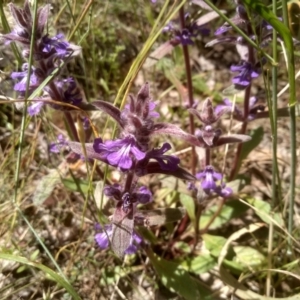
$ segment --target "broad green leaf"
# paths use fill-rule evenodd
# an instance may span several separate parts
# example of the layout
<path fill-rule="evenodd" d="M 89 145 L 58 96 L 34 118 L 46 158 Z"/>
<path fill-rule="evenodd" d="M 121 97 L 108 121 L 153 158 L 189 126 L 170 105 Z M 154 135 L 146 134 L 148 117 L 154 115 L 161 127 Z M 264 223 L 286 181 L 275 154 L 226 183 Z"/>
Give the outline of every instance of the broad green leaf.
<path fill-rule="evenodd" d="M 235 218 L 243 214 L 248 208 L 247 206 L 243 204 L 241 206 L 241 202 L 237 200 L 232 200 L 225 204 L 222 209 L 220 213 L 209 227 L 211 229 L 216 229 L 221 227 L 233 218 Z M 204 211 L 200 219 L 200 224 L 199 222 L 200 229 L 205 228 L 205 227 L 218 209 L 219 205 L 215 205 Z"/>
<path fill-rule="evenodd" d="M 195 220 L 195 204 L 193 198 L 191 196 L 183 194 L 180 194 L 180 201 L 183 206 L 186 210 L 189 217 L 192 222 L 196 221 Z"/>
<path fill-rule="evenodd" d="M 244 270 L 251 270 L 255 269 L 262 268 L 262 266 L 266 261 L 266 257 L 260 252 L 258 250 L 248 246 L 234 246 L 233 248 L 236 254 L 236 256 L 233 260 L 243 266 Z"/>
<path fill-rule="evenodd" d="M 172 291 L 178 293 L 182 297 L 187 300 L 196 300 L 194 299 L 208 300 L 212 299 L 211 296 L 212 292 L 199 281 L 192 277 L 179 263 L 171 262 L 159 257 L 150 250 L 147 251 L 148 256 L 162 282 L 166 287 Z"/>
<path fill-rule="evenodd" d="M 217 265 L 217 261 L 215 257 L 214 257 L 209 254 L 201 254 L 197 257 L 189 260 L 182 261 L 181 265 L 186 271 L 191 272 L 197 274 L 202 274 L 209 271 L 215 266 Z"/>
<path fill-rule="evenodd" d="M 254 210 L 257 216 L 263 221 L 268 224 L 270 224 L 272 219 L 276 221 L 279 224 L 277 225 L 283 226 L 284 224 L 284 222 L 281 215 L 279 213 L 275 213 L 271 214 L 271 206 L 268 202 L 258 199 L 253 198 L 245 200 L 251 205 L 257 209 Z"/>
<path fill-rule="evenodd" d="M 85 194 L 87 194 L 90 189 L 90 183 L 88 181 L 77 179 L 77 183 L 71 178 L 67 179 L 63 179 L 62 181 L 65 187 L 70 190 L 73 191 L 78 191 L 78 186 L 79 186 L 81 191 Z"/>
<path fill-rule="evenodd" d="M 223 266 L 224 259 L 227 253 L 228 248 L 232 242 L 238 239 L 242 236 L 253 232 L 261 228 L 265 225 L 260 223 L 250 224 L 247 228 L 242 228 L 231 235 L 227 240 L 224 246 L 218 259 L 218 263 L 220 276 L 221 280 L 229 286 L 233 290 L 235 295 L 240 299 L 246 299 L 269 300 L 300 300 L 300 294 L 295 295 L 290 297 L 283 298 L 267 297 L 256 293 L 252 291 L 247 287 L 242 284 L 226 270 Z"/>
<path fill-rule="evenodd" d="M 44 272 L 44 274 L 61 286 L 69 293 L 72 298 L 71 299 L 77 300 L 81 300 L 80 296 L 79 296 L 75 290 L 70 284 L 70 283 L 63 278 L 61 276 L 51 269 L 40 263 L 28 260 L 27 258 L 2 252 L 1 254 L 0 252 L 0 259 L 12 261 L 16 262 L 32 267 L 37 268 Z"/>
<path fill-rule="evenodd" d="M 208 234 L 204 234 L 203 233 L 202 238 L 205 244 L 206 249 L 215 257 L 218 257 L 221 251 L 227 240 L 227 239 L 221 236 L 217 236 Z"/>

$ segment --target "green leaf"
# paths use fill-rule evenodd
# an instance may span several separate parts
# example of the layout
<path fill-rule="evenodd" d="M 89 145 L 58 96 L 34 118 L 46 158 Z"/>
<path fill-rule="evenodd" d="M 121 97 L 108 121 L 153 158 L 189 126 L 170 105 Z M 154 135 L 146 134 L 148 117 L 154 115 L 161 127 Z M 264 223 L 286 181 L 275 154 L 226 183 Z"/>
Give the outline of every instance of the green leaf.
<path fill-rule="evenodd" d="M 238 263 L 242 266 L 244 270 L 249 270 L 256 269 L 260 268 L 261 270 L 263 264 L 267 261 L 264 255 L 256 249 L 253 248 L 248 246 L 236 246 L 235 245 L 234 250 L 236 254 L 234 261 Z"/>
<path fill-rule="evenodd" d="M 210 235 L 208 234 L 204 234 L 203 233 L 202 238 L 205 244 L 206 249 L 209 250 L 209 251 L 213 256 L 218 257 L 221 251 L 227 240 L 227 239 L 221 236 Z"/>
<path fill-rule="evenodd" d="M 247 202 L 255 208 L 254 210 L 257 216 L 263 221 L 268 224 L 272 223 L 272 219 L 276 221 L 277 222 L 279 226 L 284 226 L 284 221 L 279 213 L 271 213 L 271 206 L 268 202 L 258 199 L 253 198 L 249 199 L 246 199 Z"/>
<path fill-rule="evenodd" d="M 71 191 L 79 191 L 78 186 L 79 186 L 81 191 L 85 194 L 87 194 L 90 188 L 90 185 L 88 181 L 87 181 L 76 179 L 77 183 L 71 178 L 69 179 L 63 179 L 62 181 L 65 187 Z"/>
<path fill-rule="evenodd" d="M 77 300 L 81 300 L 81 298 L 70 284 L 70 283 L 63 278 L 58 274 L 51 269 L 40 263 L 28 260 L 27 258 L 16 255 L 0 252 L 0 259 L 12 261 L 16 262 L 32 267 L 37 268 L 44 272 L 47 276 L 61 286 L 69 293 L 72 298 L 71 299 Z"/>
<path fill-rule="evenodd" d="M 251 135 L 251 140 L 242 144 L 242 148 L 240 157 L 237 168 L 236 172 L 237 174 L 241 166 L 243 160 L 247 158 L 250 152 L 256 148 L 259 145 L 263 138 L 264 132 L 263 128 L 261 127 L 259 127 L 257 128 L 251 132 L 250 137 Z"/>
<path fill-rule="evenodd" d="M 202 274 L 209 271 L 214 267 L 217 265 L 217 261 L 215 257 L 214 257 L 209 254 L 201 254 L 201 255 L 195 258 L 188 260 L 186 260 L 181 263 L 181 267 L 183 267 L 186 271 L 195 273 L 196 274 Z"/>
<path fill-rule="evenodd" d="M 235 218 L 241 215 L 248 209 L 247 205 L 244 204 L 237 200 L 233 200 L 225 204 L 222 209 L 220 213 L 209 227 L 211 229 L 216 229 L 221 227 L 233 218 Z M 218 209 L 219 205 L 214 205 L 205 211 L 202 216 L 201 216 L 199 225 L 201 229 L 205 227 Z"/>
<path fill-rule="evenodd" d="M 162 282 L 166 287 L 172 291 L 177 293 L 185 299 L 188 300 L 196 300 L 194 299 L 208 300 L 212 299 L 211 296 L 212 292 L 199 281 L 194 278 L 178 263 L 171 262 L 159 257 L 150 250 L 148 250 L 147 253 L 149 258 Z"/>
<path fill-rule="evenodd" d="M 191 196 L 183 194 L 180 194 L 180 201 L 183 206 L 186 210 L 189 217 L 192 222 L 196 221 L 195 220 L 195 204 L 193 198 Z"/>

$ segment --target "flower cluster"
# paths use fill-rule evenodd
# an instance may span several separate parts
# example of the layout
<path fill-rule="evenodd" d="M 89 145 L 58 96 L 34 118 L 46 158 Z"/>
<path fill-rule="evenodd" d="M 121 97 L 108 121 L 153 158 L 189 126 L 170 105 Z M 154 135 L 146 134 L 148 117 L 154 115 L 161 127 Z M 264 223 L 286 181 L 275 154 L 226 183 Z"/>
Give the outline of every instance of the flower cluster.
<path fill-rule="evenodd" d="M 44 29 L 49 15 L 50 5 L 46 5 L 37 11 L 37 26 L 33 33 L 33 18 L 28 0 L 26 0 L 23 9 L 16 6 L 12 3 L 9 4 L 10 11 L 15 21 L 16 25 L 12 32 L 2 36 L 7 43 L 16 42 L 20 44 L 22 48 L 22 55 L 25 61 L 28 59 L 32 50 L 33 64 L 30 69 L 27 62 L 23 63 L 22 71 L 12 73 L 11 78 L 17 81 L 13 89 L 19 93 L 19 99 L 24 99 L 27 91 L 27 96 L 34 92 L 37 87 L 55 70 L 59 68 L 71 57 L 80 53 L 80 47 L 71 44 L 65 40 L 61 33 L 51 38 L 48 34 L 44 34 Z M 32 116 L 38 114 L 44 104 L 48 102 L 54 109 L 68 109 L 65 106 L 53 104 L 48 100 L 54 100 L 58 102 L 71 104 L 76 106 L 80 104 L 82 99 L 79 89 L 73 77 L 65 79 L 59 78 L 59 72 L 58 72 L 43 89 L 44 95 L 35 98 L 34 104 L 28 107 L 28 113 Z M 32 38 L 34 42 L 32 49 L 30 45 Z"/>
<path fill-rule="evenodd" d="M 204 143 L 203 147 L 208 148 L 212 148 L 223 144 L 240 142 L 244 142 L 250 139 L 248 136 L 240 134 L 230 135 L 223 137 L 220 129 L 213 126 L 223 115 L 231 110 L 231 107 L 225 105 L 214 108 L 211 99 L 208 98 L 203 102 L 201 111 L 197 111 L 197 110 L 193 108 L 189 109 L 203 124 L 202 128 L 196 130 L 195 135 L 198 139 Z M 215 171 L 211 165 L 206 165 L 204 169 L 200 172 L 196 174 L 196 178 L 201 181 L 201 187 L 206 194 L 209 195 L 215 193 L 223 197 L 228 197 L 232 194 L 232 190 L 228 187 L 222 181 L 223 175 Z M 197 190 L 197 188 L 194 184 L 190 184 L 189 187 L 190 189 Z M 220 185 L 216 183 L 220 181 Z"/>
<path fill-rule="evenodd" d="M 231 106 L 221 105 L 214 108 L 210 97 L 203 102 L 201 111 L 200 112 L 194 108 L 190 108 L 189 111 L 197 117 L 203 124 L 202 128 L 195 131 L 195 136 L 198 140 L 201 146 L 205 148 L 211 148 L 230 143 L 244 142 L 249 140 L 249 137 L 247 135 L 239 134 L 234 134 L 230 135 L 222 136 L 222 132 L 220 129 L 213 126 L 223 115 L 231 110 Z"/>
<path fill-rule="evenodd" d="M 128 191 L 124 191 L 123 187 L 117 184 L 104 187 L 104 194 L 116 202 L 116 206 L 115 211 L 112 217 L 112 223 L 107 225 L 102 226 L 97 224 L 96 229 L 98 232 L 95 236 L 95 241 L 101 249 L 105 249 L 110 245 L 116 254 L 121 257 L 125 254 L 132 254 L 136 252 L 138 248 L 138 246 L 142 244 L 142 238 L 134 231 L 134 220 L 137 204 L 146 204 L 152 201 L 152 194 L 147 188 L 143 186 L 138 189 L 133 189 Z"/>
<path fill-rule="evenodd" d="M 208 28 L 201 24 L 200 26 L 196 19 L 196 21 L 192 21 L 190 17 L 190 14 L 187 13 L 185 16 L 185 21 L 186 23 L 184 28 L 180 28 L 178 24 L 178 22 L 171 21 L 164 27 L 163 32 L 168 33 L 171 35 L 171 43 L 175 46 L 180 44 L 183 45 L 190 45 L 194 44 L 194 43 L 193 39 L 200 35 L 208 35 L 210 31 Z"/>
<path fill-rule="evenodd" d="M 233 73 L 237 73 L 239 74 L 233 77 L 232 82 L 236 90 L 244 90 L 250 85 L 252 80 L 258 77 L 262 72 L 262 67 L 266 62 L 265 58 L 255 57 L 254 55 L 249 53 L 249 45 L 243 36 L 231 33 L 232 27 L 230 24 L 226 23 L 215 31 L 216 38 L 205 45 L 208 46 L 212 46 L 221 43 L 228 43 L 235 44 L 240 55 L 241 59 L 240 63 L 237 65 L 232 65 L 230 69 Z M 240 2 L 242 1 L 237 1 L 238 3 L 236 10 L 236 14 L 230 19 L 232 23 L 239 27 L 245 34 L 248 37 L 254 42 L 259 41 L 261 46 L 265 46 L 271 38 L 272 32 L 272 27 L 258 16 L 253 16 L 251 21 L 244 6 Z M 252 25 L 254 21 L 255 26 Z"/>
<path fill-rule="evenodd" d="M 95 138 L 94 143 L 85 143 L 85 152 L 82 148 L 81 143 L 72 141 L 66 142 L 73 152 L 83 157 L 86 152 L 86 158 L 99 160 L 111 166 L 118 168 L 123 173 L 124 186 L 117 185 L 107 186 L 104 190 L 105 194 L 116 201 L 116 205 L 115 212 L 112 219 L 112 224 L 103 226 L 96 236 L 96 240 L 100 248 L 104 248 L 111 244 L 113 250 L 118 256 L 122 256 L 127 253 L 132 252 L 140 242 L 136 234 L 133 229 L 137 204 L 147 204 L 152 200 L 152 196 L 150 192 L 146 187 L 136 188 L 140 176 L 153 173 L 170 174 L 179 178 L 190 180 L 196 179 L 186 171 L 178 166 L 180 161 L 177 157 L 165 154 L 172 147 L 167 143 L 163 143 L 160 148 L 152 148 L 150 145 L 150 139 L 155 134 L 171 134 L 198 142 L 195 137 L 191 136 L 172 124 L 155 122 L 153 120 L 159 116 L 155 110 L 155 105 L 150 95 L 149 84 L 145 83 L 136 96 L 129 95 L 129 102 L 122 111 L 111 104 L 103 101 L 95 101 L 91 104 L 97 109 L 100 109 L 108 114 L 116 121 L 120 128 L 119 136 L 116 139 L 103 141 L 103 138 Z"/>

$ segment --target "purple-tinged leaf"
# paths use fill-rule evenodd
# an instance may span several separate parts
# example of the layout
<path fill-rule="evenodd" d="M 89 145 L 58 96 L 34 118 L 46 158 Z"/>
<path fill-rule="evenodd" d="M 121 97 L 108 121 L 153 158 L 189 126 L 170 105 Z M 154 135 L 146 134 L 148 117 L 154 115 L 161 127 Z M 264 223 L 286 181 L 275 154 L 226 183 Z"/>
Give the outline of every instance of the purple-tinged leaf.
<path fill-rule="evenodd" d="M 134 223 L 133 212 L 133 208 L 132 203 L 127 210 L 123 208 L 123 203 L 120 201 L 116 208 L 113 216 L 112 225 L 112 229 L 111 246 L 113 250 L 119 257 L 123 257 L 126 251 L 129 247 L 131 245 L 133 232 Z"/>
<path fill-rule="evenodd" d="M 197 179 L 190 173 L 184 169 L 180 167 L 176 167 L 178 168 L 174 171 L 166 170 L 161 168 L 161 165 L 157 162 L 149 162 L 146 167 L 143 171 L 145 173 L 141 174 L 137 174 L 138 176 L 142 176 L 150 174 L 160 174 L 171 175 L 182 180 L 193 181 Z"/>
<path fill-rule="evenodd" d="M 167 134 L 172 135 L 176 137 L 181 140 L 184 140 L 193 145 L 201 147 L 205 144 L 202 142 L 194 136 L 190 134 L 187 133 L 178 127 L 178 126 L 166 123 L 158 123 L 153 126 L 152 132 L 151 130 L 151 135 L 158 134 Z"/>
<path fill-rule="evenodd" d="M 12 3 L 9 3 L 8 6 L 11 13 L 15 21 L 20 28 L 25 29 L 29 26 L 31 26 L 31 24 L 30 24 L 32 21 L 31 19 L 29 24 L 28 23 L 28 15 L 25 20 L 25 15 L 23 9 L 20 8 L 16 6 Z M 28 5 L 28 1 L 25 1 L 25 6 Z M 31 12 L 30 14 L 30 20 L 31 18 Z"/>
<path fill-rule="evenodd" d="M 41 34 L 43 33 L 46 22 L 47 22 L 50 9 L 50 5 L 48 4 L 38 9 L 37 15 L 38 23 L 37 31 Z"/>
<path fill-rule="evenodd" d="M 81 143 L 79 142 L 75 142 L 69 141 L 67 143 L 70 148 L 74 153 L 78 154 L 83 158 L 90 159 L 94 159 L 102 161 L 106 163 L 108 163 L 106 158 L 107 157 L 96 152 L 95 151 L 93 147 L 93 143 L 86 143 L 85 146 L 85 151 L 84 150 Z M 85 152 L 86 150 L 86 155 L 85 157 Z"/>
<path fill-rule="evenodd" d="M 217 141 L 215 146 L 220 146 L 225 144 L 234 143 L 241 143 L 246 142 L 251 140 L 251 137 L 247 135 L 239 134 L 232 134 L 234 135 L 224 136 L 220 136 Z"/>
<path fill-rule="evenodd" d="M 134 222 L 136 225 L 151 226 L 158 226 L 163 225 L 167 223 L 175 222 L 183 218 L 186 212 L 187 211 L 183 208 L 160 208 L 162 209 L 148 210 L 139 210 L 135 212 L 134 218 Z"/>
<path fill-rule="evenodd" d="M 93 105 L 97 108 L 103 111 L 113 118 L 122 128 L 124 125 L 121 118 L 121 111 L 111 103 L 100 100 L 99 100 L 97 101 L 92 102 L 92 106 Z"/>

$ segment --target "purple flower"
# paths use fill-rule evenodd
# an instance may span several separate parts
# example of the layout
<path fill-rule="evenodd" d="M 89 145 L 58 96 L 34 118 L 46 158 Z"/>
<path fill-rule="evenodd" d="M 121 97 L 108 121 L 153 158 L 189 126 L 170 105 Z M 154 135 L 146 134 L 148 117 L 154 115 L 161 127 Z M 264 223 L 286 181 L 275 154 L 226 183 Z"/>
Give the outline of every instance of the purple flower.
<path fill-rule="evenodd" d="M 109 247 L 111 239 L 113 235 L 113 228 L 112 224 L 104 225 L 104 227 L 100 226 L 102 225 L 97 224 L 96 226 L 96 230 L 99 231 L 95 236 L 95 240 L 100 249 L 105 249 Z M 138 248 L 138 246 L 142 243 L 142 239 L 134 230 L 131 236 L 131 237 L 131 238 L 129 247 L 125 250 L 124 254 L 133 254 L 137 252 Z"/>
<path fill-rule="evenodd" d="M 69 48 L 70 44 L 66 41 L 64 40 L 64 36 L 63 34 L 59 34 L 54 37 L 51 38 L 47 35 L 45 35 L 42 39 L 42 52 L 49 54 L 54 53 L 52 52 L 56 53 L 58 57 L 62 58 L 66 57 L 69 53 Z"/>
<path fill-rule="evenodd" d="M 51 143 L 49 146 L 49 151 L 53 153 L 59 153 L 62 147 L 67 146 L 68 144 L 65 138 L 62 134 L 59 134 L 57 137 L 57 142 Z"/>
<path fill-rule="evenodd" d="M 214 192 L 223 197 L 228 197 L 232 194 L 232 190 L 228 187 L 226 187 L 224 183 L 219 184 L 218 186 L 216 182 L 221 181 L 223 177 L 221 173 L 215 172 L 213 167 L 211 166 L 206 166 L 204 171 L 200 172 L 201 173 L 196 174 L 196 178 L 200 180 L 202 188 L 207 195 L 208 195 L 213 192 Z"/>
<path fill-rule="evenodd" d="M 153 149 L 147 152 L 145 157 L 143 160 L 139 161 L 137 165 L 138 173 L 143 174 L 143 170 L 147 165 L 150 159 L 154 159 L 155 160 L 159 163 L 161 170 L 174 171 L 178 168 L 178 165 L 180 162 L 179 158 L 169 155 L 164 155 L 164 153 L 171 149 L 171 145 L 168 143 L 164 143 L 161 148 L 157 149 Z"/>
<path fill-rule="evenodd" d="M 34 104 L 30 104 L 32 105 L 28 106 L 27 111 L 28 113 L 31 117 L 36 115 L 40 113 L 41 110 L 45 103 L 42 101 L 34 101 Z"/>
<path fill-rule="evenodd" d="M 64 35 L 63 34 L 59 34 L 53 37 L 49 37 L 48 35 L 43 36 L 40 46 L 39 46 L 42 52 L 42 53 L 46 54 L 47 57 L 51 56 L 54 58 L 58 57 L 59 58 L 63 59 L 68 57 L 73 54 L 75 55 L 79 54 L 79 52 L 81 48 L 70 43 L 64 39 Z"/>
<path fill-rule="evenodd" d="M 205 35 L 209 34 L 209 29 L 206 28 L 202 25 L 198 26 L 196 22 L 191 22 L 190 20 L 190 16 L 191 15 L 187 14 L 185 15 L 186 23 L 185 28 L 181 29 L 177 24 L 171 21 L 164 27 L 163 32 L 167 32 L 171 33 L 174 39 L 172 42 L 176 45 L 180 44 L 185 45 L 189 45 L 194 44 L 193 39 L 194 38 L 201 34 Z"/>
<path fill-rule="evenodd" d="M 245 89 L 246 88 L 250 85 L 252 79 L 257 78 L 260 74 L 261 73 L 261 69 L 258 65 L 254 65 L 254 66 L 249 62 L 246 61 L 242 61 L 240 65 L 235 65 L 231 66 L 230 70 L 233 72 L 239 72 L 239 74 L 232 79 L 233 84 L 234 84 L 236 89 L 241 90 Z"/>
<path fill-rule="evenodd" d="M 93 147 L 95 152 L 102 155 L 107 160 L 110 165 L 118 167 L 122 170 L 128 170 L 132 168 L 136 162 L 141 160 L 145 158 L 146 154 L 139 149 L 136 143 L 136 140 L 132 137 L 128 136 L 123 139 L 118 139 L 113 141 L 109 141 L 103 142 L 101 138 L 96 138 L 94 142 Z"/>
<path fill-rule="evenodd" d="M 28 68 L 28 64 L 24 64 L 22 68 L 23 68 L 23 71 L 19 72 L 12 72 L 11 77 L 13 79 L 17 79 L 18 81 L 19 82 L 14 85 L 14 90 L 19 92 L 23 94 L 26 92 L 26 86 L 28 78 L 28 73 L 29 75 Z M 33 67 L 30 73 L 29 90 L 30 91 L 32 91 L 38 87 L 39 83 L 38 77 L 36 75 L 35 70 Z"/>
<path fill-rule="evenodd" d="M 59 98 L 51 88 L 47 87 L 45 89 L 49 94 L 51 98 L 51 99 L 71 104 L 76 106 L 80 104 L 82 101 L 82 96 L 78 86 L 77 85 L 75 80 L 71 77 L 69 77 L 69 78 L 58 81 L 55 82 L 56 90 L 59 94 Z M 58 107 L 56 108 L 60 108 L 62 107 Z"/>
<path fill-rule="evenodd" d="M 55 100 L 63 103 L 67 103 L 71 104 L 75 106 L 79 105 L 82 101 L 81 93 L 74 79 L 72 77 L 58 81 L 53 82 L 51 86 L 47 86 L 43 89 L 48 92 L 50 98 L 44 97 L 43 100 Z M 33 116 L 39 114 L 44 104 L 48 103 L 46 102 L 41 101 L 37 101 L 28 107 L 28 115 Z M 52 108 L 60 110 L 68 110 L 68 107 L 53 103 L 49 103 Z M 53 86 L 55 87 L 53 90 Z"/>

